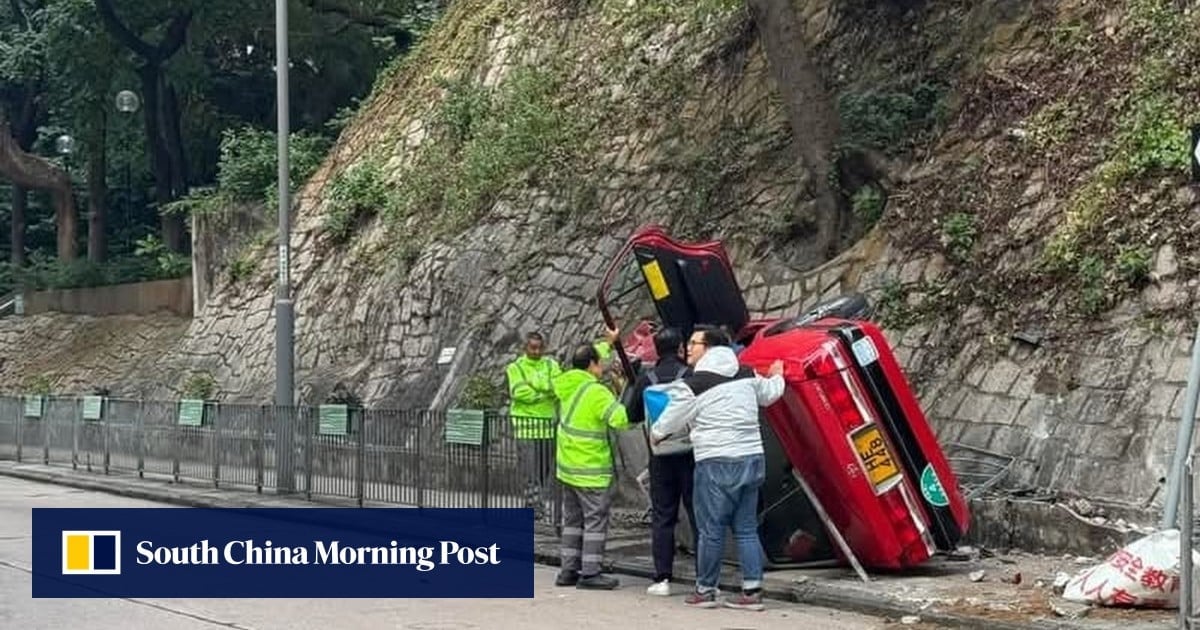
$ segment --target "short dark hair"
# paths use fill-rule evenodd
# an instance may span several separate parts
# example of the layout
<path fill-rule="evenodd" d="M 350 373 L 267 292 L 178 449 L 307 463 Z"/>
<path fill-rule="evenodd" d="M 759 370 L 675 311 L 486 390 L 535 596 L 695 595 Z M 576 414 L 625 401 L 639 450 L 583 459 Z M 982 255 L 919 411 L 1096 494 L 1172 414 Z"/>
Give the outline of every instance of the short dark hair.
<path fill-rule="evenodd" d="M 665 356 L 669 356 L 675 354 L 685 342 L 682 333 L 679 328 L 673 327 L 669 327 L 659 330 L 654 337 L 654 342 L 657 353 L 660 359 Z"/>
<path fill-rule="evenodd" d="M 526 341 L 534 341 L 545 342 L 543 335 L 539 332 L 533 331 L 526 334 Z"/>
<path fill-rule="evenodd" d="M 711 325 L 697 325 L 692 332 L 701 332 L 705 344 L 710 347 L 727 346 L 731 346 L 732 344 L 730 336 L 723 327 Z"/>
<path fill-rule="evenodd" d="M 600 358 L 599 354 L 595 347 L 591 344 L 582 344 L 577 347 L 572 356 L 571 364 L 574 369 L 586 369 L 594 362 L 599 362 Z"/>

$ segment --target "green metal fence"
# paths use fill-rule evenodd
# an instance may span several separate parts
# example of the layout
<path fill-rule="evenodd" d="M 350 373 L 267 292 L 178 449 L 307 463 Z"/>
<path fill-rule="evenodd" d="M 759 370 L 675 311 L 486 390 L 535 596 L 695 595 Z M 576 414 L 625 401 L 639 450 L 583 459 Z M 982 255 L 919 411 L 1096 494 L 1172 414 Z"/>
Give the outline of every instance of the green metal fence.
<path fill-rule="evenodd" d="M 446 411 L 367 409 L 335 405 L 291 407 L 182 401 L 129 400 L 97 397 L 0 397 L 0 459 L 64 467 L 106 475 L 126 475 L 275 492 L 282 486 L 277 463 L 284 461 L 277 447 L 278 427 L 292 425 L 292 490 L 312 501 L 353 499 L 359 505 L 394 504 L 424 507 L 534 507 L 539 520 L 553 525 L 559 521 L 561 495 L 554 480 L 553 440 L 526 441 L 514 438 L 510 416 L 492 411 L 462 410 Z"/>

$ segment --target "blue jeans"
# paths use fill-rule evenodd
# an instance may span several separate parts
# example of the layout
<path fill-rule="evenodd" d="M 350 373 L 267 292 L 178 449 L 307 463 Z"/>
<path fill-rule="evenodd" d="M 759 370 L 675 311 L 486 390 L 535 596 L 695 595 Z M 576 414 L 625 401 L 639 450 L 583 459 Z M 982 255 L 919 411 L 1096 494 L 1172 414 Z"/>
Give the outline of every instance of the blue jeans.
<path fill-rule="evenodd" d="M 765 479 L 765 458 L 761 455 L 742 458 L 714 458 L 697 461 L 695 467 L 693 498 L 697 529 L 697 565 L 698 569 L 697 590 L 702 593 L 718 590 L 726 528 L 732 528 L 743 576 L 743 590 L 762 588 L 763 554 L 757 532 L 757 513 L 759 490 Z"/>

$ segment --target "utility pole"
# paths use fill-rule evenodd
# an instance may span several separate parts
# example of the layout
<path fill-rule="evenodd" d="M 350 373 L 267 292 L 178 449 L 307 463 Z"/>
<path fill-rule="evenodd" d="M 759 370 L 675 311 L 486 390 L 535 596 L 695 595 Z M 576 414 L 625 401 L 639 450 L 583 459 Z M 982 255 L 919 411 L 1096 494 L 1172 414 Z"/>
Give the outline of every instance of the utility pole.
<path fill-rule="evenodd" d="M 276 480 L 277 492 L 293 493 L 295 484 L 293 454 L 295 414 L 294 399 L 294 315 L 290 287 L 289 264 L 290 243 L 289 110 L 289 72 L 287 0 L 276 0 L 276 48 L 277 102 L 278 181 L 278 270 L 276 312 Z"/>

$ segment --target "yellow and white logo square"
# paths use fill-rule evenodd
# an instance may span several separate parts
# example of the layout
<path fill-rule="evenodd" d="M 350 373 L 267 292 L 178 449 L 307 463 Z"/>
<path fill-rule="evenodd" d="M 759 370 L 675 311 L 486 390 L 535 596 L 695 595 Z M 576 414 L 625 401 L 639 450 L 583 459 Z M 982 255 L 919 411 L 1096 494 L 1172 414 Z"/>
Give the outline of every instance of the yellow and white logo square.
<path fill-rule="evenodd" d="M 113 575 L 120 574 L 120 531 L 84 531 L 62 531 L 62 575 Z"/>

